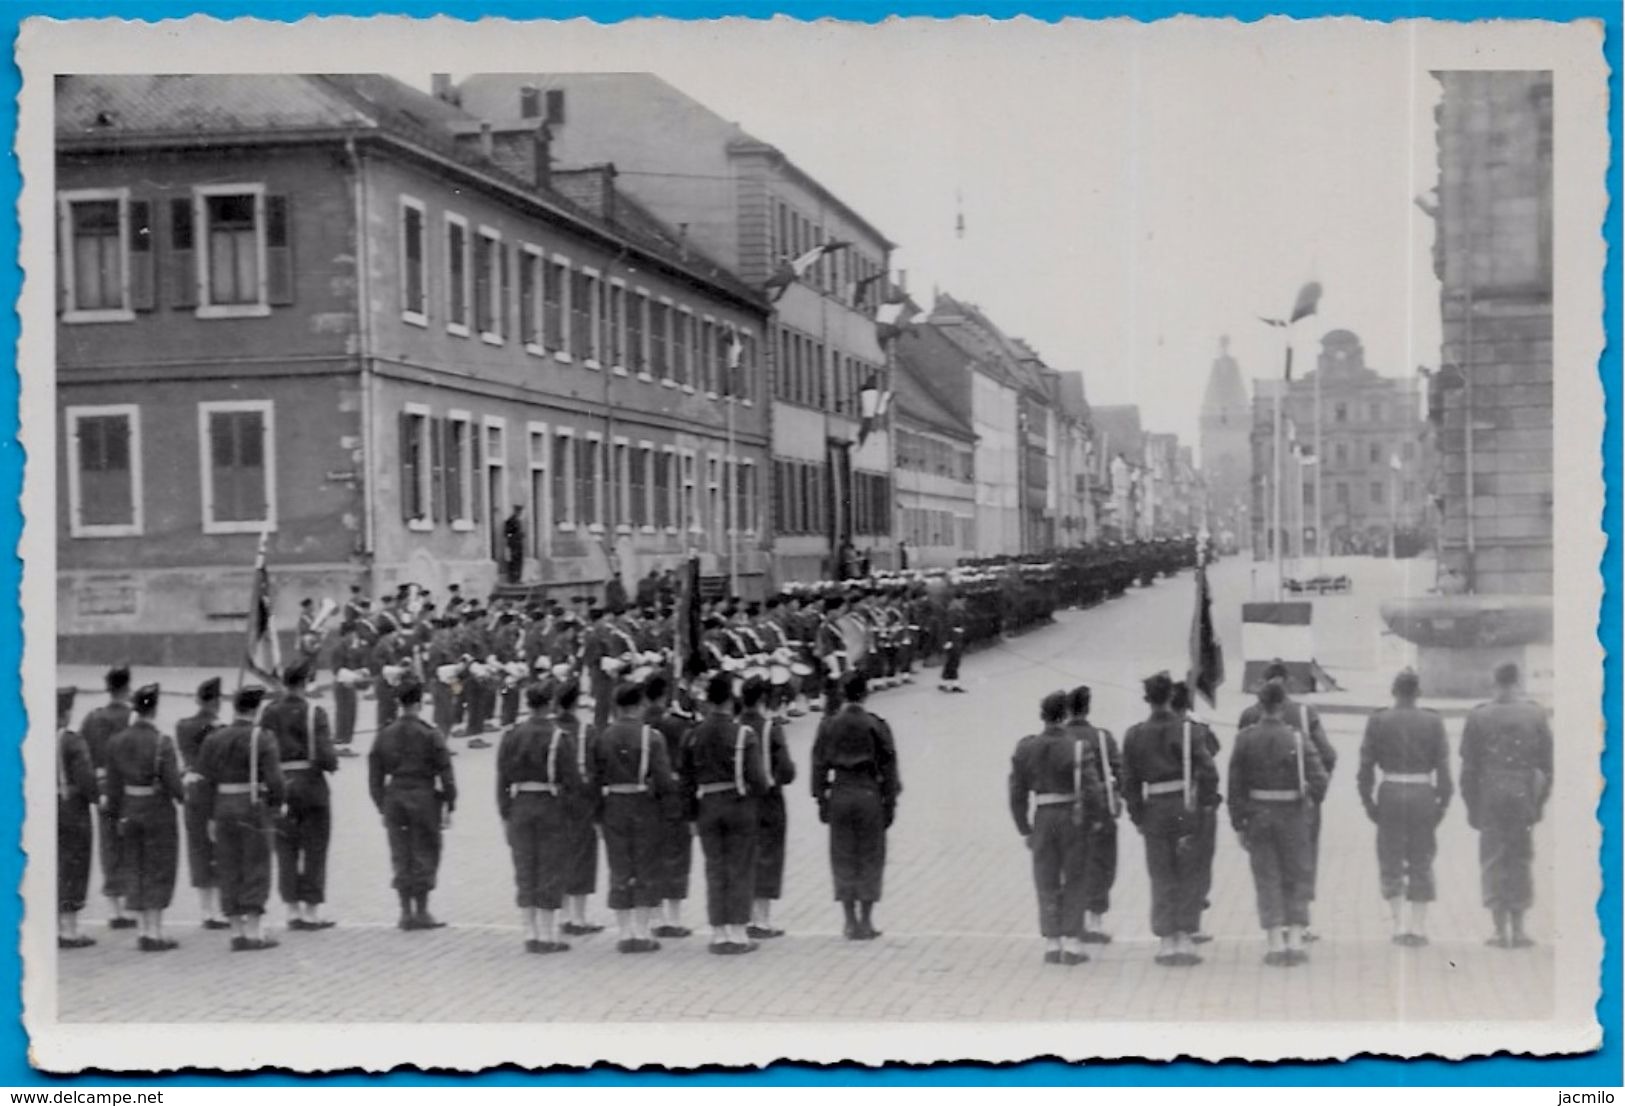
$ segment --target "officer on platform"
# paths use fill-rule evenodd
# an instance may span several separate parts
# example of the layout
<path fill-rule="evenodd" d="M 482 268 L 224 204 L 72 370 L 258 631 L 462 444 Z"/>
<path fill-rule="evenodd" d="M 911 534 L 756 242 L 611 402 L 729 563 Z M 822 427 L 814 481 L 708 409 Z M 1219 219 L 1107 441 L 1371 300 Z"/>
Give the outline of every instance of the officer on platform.
<path fill-rule="evenodd" d="M 411 931 L 437 928 L 444 925 L 428 912 L 428 897 L 436 885 L 443 831 L 449 827 L 458 794 L 446 738 L 421 718 L 423 686 L 410 676 L 400 683 L 396 696 L 402 716 L 379 734 L 369 754 L 369 791 L 387 830 L 393 870 L 393 885 L 400 899 L 399 929 Z"/>
<path fill-rule="evenodd" d="M 183 817 L 191 885 L 197 890 L 205 930 L 227 929 L 229 924 L 221 915 L 214 850 L 201 793 L 203 782 L 198 766 L 201 749 L 208 736 L 220 727 L 219 716 L 221 680 L 215 677 L 202 682 L 197 690 L 198 713 L 177 723 L 176 740 L 186 794 Z"/>
<path fill-rule="evenodd" d="M 1393 924 L 1393 943 L 1405 946 L 1426 946 L 1425 919 L 1427 904 L 1435 899 L 1434 862 L 1436 851 L 1436 828 L 1442 820 L 1452 795 L 1448 742 L 1443 721 L 1436 712 L 1416 706 L 1420 691 L 1418 676 L 1408 668 L 1397 675 L 1392 686 L 1395 705 L 1370 716 L 1364 733 L 1356 782 L 1363 807 L 1377 827 L 1377 851 L 1382 895 L 1389 905 Z M 1405 915 L 1405 902 L 1410 902 L 1410 918 Z"/>
<path fill-rule="evenodd" d="M 278 944 L 263 934 L 262 921 L 271 886 L 271 813 L 279 809 L 287 796 L 276 736 L 257 725 L 256 716 L 266 693 L 261 687 L 242 687 L 234 694 L 232 724 L 213 730 L 205 740 L 198 758 L 200 804 L 213 838 L 220 885 L 220 904 L 233 934 L 230 946 L 233 951 L 264 951 Z"/>
<path fill-rule="evenodd" d="M 75 688 L 69 687 L 57 691 L 57 767 L 58 949 L 76 949 L 95 945 L 95 939 L 79 932 L 78 917 L 87 896 L 94 843 L 92 811 L 97 802 L 97 783 L 89 749 L 82 736 L 68 728 L 77 692 Z"/>
<path fill-rule="evenodd" d="M 1461 790 L 1470 825 L 1479 831 L 1483 904 L 1492 912 L 1495 933 L 1488 943 L 1497 948 L 1526 948 L 1534 944 L 1525 931 L 1524 916 L 1533 899 L 1532 869 L 1533 853 L 1532 827 L 1539 821 L 1553 785 L 1553 740 L 1546 709 L 1523 696 L 1519 666 L 1508 663 L 1495 669 L 1495 699 L 1475 708 L 1466 720 L 1461 743 Z"/>
<path fill-rule="evenodd" d="M 80 733 L 89 750 L 99 789 L 104 789 L 107 772 L 109 743 L 113 737 L 128 727 L 131 719 L 131 672 L 126 664 L 109 669 L 104 679 L 109 701 L 91 711 L 81 724 Z M 96 820 L 97 849 L 103 880 L 102 890 L 109 909 L 108 928 L 115 929 L 135 929 L 138 921 L 126 913 L 123 893 L 120 886 L 121 866 L 119 862 L 120 840 L 116 821 L 103 801 Z"/>
<path fill-rule="evenodd" d="M 277 824 L 277 854 L 280 895 L 289 912 L 289 931 L 312 931 L 330 928 L 335 923 L 320 917 L 320 908 L 325 899 L 326 872 L 332 825 L 330 788 L 325 776 L 338 768 L 326 710 L 309 702 L 304 693 L 313 667 L 308 659 L 289 666 L 283 675 L 287 694 L 264 710 L 261 725 L 276 741 L 282 770 L 287 784 L 286 811 Z"/>
<path fill-rule="evenodd" d="M 146 952 L 168 951 L 178 945 L 163 936 L 162 913 L 171 904 L 179 860 L 179 834 L 175 806 L 185 800 L 178 759 L 173 741 L 157 729 L 155 723 L 161 692 L 155 683 L 136 690 L 132 700 L 134 718 L 128 727 L 113 737 L 107 747 L 107 770 L 103 796 L 110 820 L 119 836 L 120 888 L 129 907 L 138 913 L 140 932 L 137 948 Z"/>

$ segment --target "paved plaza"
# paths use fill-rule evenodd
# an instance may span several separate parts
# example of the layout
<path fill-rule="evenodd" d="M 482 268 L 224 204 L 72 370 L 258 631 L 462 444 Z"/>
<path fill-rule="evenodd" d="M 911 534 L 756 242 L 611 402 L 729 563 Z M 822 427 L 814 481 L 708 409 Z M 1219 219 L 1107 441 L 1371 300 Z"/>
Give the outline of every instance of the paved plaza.
<path fill-rule="evenodd" d="M 1226 823 L 1221 829 L 1205 964 L 1188 970 L 1153 965 L 1143 848 L 1136 830 L 1122 821 L 1119 876 L 1107 925 L 1117 938 L 1074 969 L 1043 965 L 1026 852 L 1006 810 L 1005 781 L 1015 740 L 1038 728 L 1036 703 L 1045 691 L 1086 681 L 1096 689 L 1095 721 L 1119 734 L 1142 715 L 1137 680 L 1157 668 L 1183 669 L 1194 587 L 1187 572 L 1090 610 L 1061 612 L 1053 624 L 967 658 L 964 695 L 941 694 L 929 671 L 911 685 L 875 695 L 871 704 L 896 730 L 904 785 L 874 942 L 844 942 L 830 888 L 824 837 L 803 777 L 791 789 L 787 891 L 774 920 L 789 932 L 746 958 L 705 955 L 703 873 L 698 851 L 686 920 L 697 932 L 646 958 L 616 955 L 613 931 L 576 941 L 567 956 L 526 956 L 512 905 L 511 869 L 492 797 L 494 750 L 461 750 L 455 761 L 462 799 L 449 833 L 434 910 L 451 925 L 428 934 L 396 931 L 384 831 L 367 798 L 364 759 L 347 760 L 334 778 L 335 827 L 328 909 L 339 927 L 322 933 L 279 933 L 282 948 L 256 956 L 230 955 L 224 935 L 203 932 L 184 874 L 168 924 L 183 947 L 162 957 L 137 955 L 132 937 L 104 929 L 96 899 L 85 915 L 97 947 L 59 956 L 60 1016 L 67 1021 L 130 1022 L 814 1021 L 891 1020 L 1397 1021 L 1539 1019 L 1552 1011 L 1553 963 L 1550 945 L 1515 953 L 1484 948 L 1488 919 L 1479 905 L 1476 842 L 1456 801 L 1440 830 L 1439 895 L 1430 922 L 1434 945 L 1417 951 L 1390 945 L 1386 907 L 1378 894 L 1372 828 L 1353 786 L 1363 719 L 1351 712 L 1326 716 L 1340 760 L 1326 805 L 1312 963 L 1293 971 L 1265 967 L 1245 854 Z M 1425 587 L 1423 565 L 1365 563 L 1353 593 L 1317 603 L 1323 662 L 1350 685 L 1382 687 L 1397 653 L 1374 612 L 1384 588 Z M 1214 567 L 1215 610 L 1232 677 L 1212 715 L 1227 756 L 1241 706 L 1239 601 L 1248 591 L 1251 566 L 1237 557 Z M 1530 922 L 1537 939 L 1549 934 L 1551 841 L 1537 830 L 1537 905 Z M 805 774 L 817 715 L 790 726 L 791 753 Z M 177 688 L 202 673 L 137 671 Z M 603 868 L 592 912 L 606 923 Z M 97 673 L 74 668 L 63 677 L 93 687 Z M 172 724 L 185 700 L 175 695 L 161 721 Z M 1448 721 L 1453 751 L 1461 721 Z"/>

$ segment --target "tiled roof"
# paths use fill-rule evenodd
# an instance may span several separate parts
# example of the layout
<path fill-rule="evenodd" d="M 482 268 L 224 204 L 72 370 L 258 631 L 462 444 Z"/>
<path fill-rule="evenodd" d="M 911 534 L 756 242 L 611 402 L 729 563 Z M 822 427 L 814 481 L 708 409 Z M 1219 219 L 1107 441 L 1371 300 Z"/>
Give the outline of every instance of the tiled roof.
<path fill-rule="evenodd" d="M 896 407 L 899 414 L 973 443 L 976 436 L 971 426 L 935 394 L 928 383 L 918 374 L 913 362 L 919 354 L 916 349 L 914 357 L 899 355 L 893 377 Z"/>

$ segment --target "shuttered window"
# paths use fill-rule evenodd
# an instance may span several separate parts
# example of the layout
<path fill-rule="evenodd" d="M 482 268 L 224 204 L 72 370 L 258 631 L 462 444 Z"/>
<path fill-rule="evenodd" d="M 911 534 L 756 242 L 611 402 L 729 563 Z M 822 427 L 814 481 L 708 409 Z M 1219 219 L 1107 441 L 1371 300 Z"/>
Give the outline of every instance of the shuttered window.
<path fill-rule="evenodd" d="M 140 535 L 142 526 L 139 410 L 134 404 L 67 408 L 66 423 L 70 533 L 74 537 L 112 537 Z"/>
<path fill-rule="evenodd" d="M 256 532 L 275 528 L 273 407 L 270 401 L 224 401 L 199 404 L 203 505 L 203 528 L 206 533 Z"/>

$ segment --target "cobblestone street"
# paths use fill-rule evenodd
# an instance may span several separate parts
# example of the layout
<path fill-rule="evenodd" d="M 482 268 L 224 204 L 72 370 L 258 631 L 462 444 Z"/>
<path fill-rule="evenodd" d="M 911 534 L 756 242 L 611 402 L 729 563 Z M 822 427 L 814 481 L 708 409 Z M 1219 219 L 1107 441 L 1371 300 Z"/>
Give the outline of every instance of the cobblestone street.
<path fill-rule="evenodd" d="M 871 701 L 896 731 L 904 786 L 877 923 L 886 933 L 876 943 L 843 942 L 830 889 L 824 834 L 802 779 L 791 790 L 788 883 L 774 920 L 789 932 L 749 957 L 705 956 L 703 874 L 698 852 L 686 921 L 698 932 L 650 957 L 616 956 L 613 932 L 577 941 L 568 956 L 526 957 L 512 909 L 511 869 L 492 800 L 493 750 L 461 750 L 455 764 L 463 799 L 448 837 L 435 909 L 451 926 L 431 934 L 396 931 L 384 835 L 365 793 L 365 759 L 347 760 L 336 777 L 329 911 L 340 925 L 322 934 L 278 933 L 282 948 L 261 956 L 230 956 L 223 935 L 202 932 L 185 873 L 168 925 L 183 947 L 166 956 L 137 956 L 133 938 L 104 929 L 96 899 L 85 915 L 98 946 L 59 957 L 60 1017 L 69 1022 L 286 1022 L 1030 1020 L 1432 1021 L 1541 1018 L 1552 1008 L 1551 841 L 1537 831 L 1536 950 L 1512 953 L 1484 948 L 1487 920 L 1479 906 L 1476 843 L 1458 801 L 1441 828 L 1438 901 L 1429 920 L 1435 944 L 1419 951 L 1391 946 L 1385 905 L 1378 896 L 1373 836 L 1353 787 L 1363 718 L 1353 713 L 1326 716 L 1340 759 L 1326 806 L 1312 963 L 1293 972 L 1264 967 L 1245 855 L 1226 823 L 1221 830 L 1205 964 L 1179 971 L 1153 965 L 1143 852 L 1132 825 L 1122 822 L 1119 877 L 1107 925 L 1117 937 L 1086 965 L 1066 970 L 1042 964 L 1027 855 L 1005 809 L 1005 778 L 1014 741 L 1037 727 L 1036 700 L 1051 688 L 1088 681 L 1096 690 L 1095 720 L 1119 734 L 1141 715 L 1137 679 L 1157 668 L 1183 669 L 1192 598 L 1189 573 L 1087 611 L 1063 611 L 1055 623 L 967 659 L 965 696 L 941 695 L 930 672 Z M 1230 678 L 1214 715 L 1226 758 L 1243 698 L 1237 599 L 1247 591 L 1248 565 L 1233 558 L 1212 573 Z M 1377 588 L 1323 601 L 1316 613 L 1345 650 L 1362 634 L 1375 642 Z M 791 727 L 791 751 L 804 774 L 817 715 Z M 591 905 L 598 921 L 611 922 L 600 892 Z M 97 675 L 88 669 L 63 674 L 88 687 Z M 136 675 L 181 687 L 178 673 Z M 1461 720 L 1449 720 L 1453 768 Z M 185 701 L 166 695 L 166 725 Z"/>

